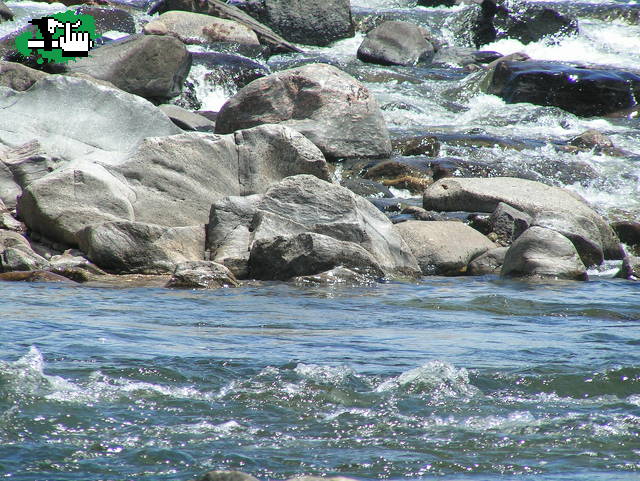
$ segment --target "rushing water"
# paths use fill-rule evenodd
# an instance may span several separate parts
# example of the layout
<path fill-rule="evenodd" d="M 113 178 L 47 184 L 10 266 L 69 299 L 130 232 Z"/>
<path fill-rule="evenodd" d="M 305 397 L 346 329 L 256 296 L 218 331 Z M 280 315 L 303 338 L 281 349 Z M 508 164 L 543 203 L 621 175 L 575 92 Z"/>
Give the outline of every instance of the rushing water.
<path fill-rule="evenodd" d="M 238 469 L 268 480 L 303 474 L 344 475 L 364 479 L 508 480 L 512 479 L 559 480 L 636 480 L 640 475 L 640 296 L 638 283 L 607 278 L 615 269 L 587 282 L 525 283 L 494 278 L 426 278 L 415 284 L 390 283 L 360 288 L 303 288 L 280 283 L 211 292 L 78 287 L 0 283 L 0 479 L 56 481 L 190 480 L 210 469 Z M 457 67 L 411 68 L 365 66 L 354 58 L 363 34 L 325 48 L 307 48 L 307 54 L 275 56 L 267 62 L 273 71 L 304 61 L 329 60 L 362 80 L 377 96 L 393 136 L 432 133 L 442 137 L 441 156 L 460 158 L 576 190 L 609 218 L 637 218 L 640 211 L 639 172 L 640 132 L 637 119 L 583 119 L 554 108 L 520 104 L 508 105 L 496 97 L 474 93 L 468 73 Z M 640 70 L 640 26 L 585 16 L 578 37 L 526 45 L 504 40 L 485 47 L 505 54 L 520 50 L 538 59 L 571 60 Z M 358 14 L 393 12 L 423 25 L 455 45 L 446 20 L 460 8 L 416 9 L 406 0 L 351 0 Z M 601 130 L 630 155 L 617 158 L 591 153 L 567 154 L 554 147 L 589 128 Z M 0 25 L 2 35 L 32 18 L 67 8 L 30 2 L 7 2 L 21 18 Z M 191 72 L 204 108 L 216 109 L 234 92 L 230 84 L 217 88 L 203 84 L 201 68 Z M 463 135 L 487 135 L 524 146 L 522 150 L 455 143 Z M 558 163 L 587 165 L 598 176 L 578 180 L 555 172 Z M 601 5 L 616 2 L 580 1 L 572 3 Z"/>

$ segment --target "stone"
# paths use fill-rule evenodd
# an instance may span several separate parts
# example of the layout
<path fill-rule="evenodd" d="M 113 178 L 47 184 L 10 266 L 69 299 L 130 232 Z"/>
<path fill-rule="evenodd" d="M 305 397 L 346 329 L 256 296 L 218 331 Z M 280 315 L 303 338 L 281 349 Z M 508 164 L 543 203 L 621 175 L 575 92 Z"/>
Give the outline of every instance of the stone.
<path fill-rule="evenodd" d="M 475 276 L 486 275 L 499 275 L 503 264 L 508 247 L 498 247 L 489 250 L 471 261 L 468 266 L 467 273 L 469 275 Z"/>
<path fill-rule="evenodd" d="M 47 271 L 38 270 L 36 271 L 17 271 L 0 273 L 0 281 L 27 282 L 51 282 L 71 284 L 76 284 L 75 282 L 63 276 Z"/>
<path fill-rule="evenodd" d="M 393 198 L 394 196 L 392 192 L 384 185 L 378 182 L 369 179 L 353 178 L 342 180 L 340 184 L 358 195 L 365 197 L 376 197 Z"/>
<path fill-rule="evenodd" d="M 27 252 L 32 250 L 28 240 L 24 236 L 17 232 L 13 231 L 4 230 L 0 230 L 0 252 L 8 248 L 14 248 L 26 251 Z"/>
<path fill-rule="evenodd" d="M 204 76 L 204 84 L 214 86 L 212 87 L 221 88 L 231 96 L 235 94 L 237 90 L 245 86 L 254 80 L 265 76 L 271 73 L 270 69 L 266 66 L 254 60 L 239 55 L 217 52 L 192 52 L 193 68 L 205 68 L 207 73 Z"/>
<path fill-rule="evenodd" d="M 159 105 L 159 109 L 167 115 L 177 127 L 183 130 L 188 131 L 213 132 L 215 129 L 215 122 L 213 122 L 201 115 L 191 112 L 176 105 L 168 104 Z"/>
<path fill-rule="evenodd" d="M 592 240 L 602 248 L 605 259 L 622 259 L 623 253 L 618 238 L 606 221 L 589 206 L 586 202 L 567 190 L 533 181 L 508 177 L 480 178 L 455 178 L 449 177 L 437 181 L 426 189 L 423 195 L 423 205 L 426 210 L 493 212 L 501 201 L 533 217 L 544 211 L 562 213 L 587 219 L 597 226 L 598 238 Z"/>
<path fill-rule="evenodd" d="M 204 259 L 205 232 L 203 226 L 169 227 L 139 222 L 116 221 L 89 225 L 77 233 L 81 250 L 86 253 L 90 260 L 108 272 L 132 274 L 153 274 L 172 273 L 180 262 Z"/>
<path fill-rule="evenodd" d="M 618 236 L 621 242 L 636 250 L 640 248 L 640 223 L 631 221 L 619 221 L 612 224 L 613 229 Z"/>
<path fill-rule="evenodd" d="M 198 481 L 258 481 L 258 479 L 248 474 L 237 471 L 210 471 L 198 479 Z"/>
<path fill-rule="evenodd" d="M 361 274 L 378 278 L 384 277 L 384 272 L 373 256 L 361 246 L 353 242 L 342 241 L 325 235 L 307 232 L 285 236 L 278 236 L 253 242 L 249 262 L 250 276 L 256 279 L 263 280 L 287 280 L 299 276 L 315 275 L 340 266 L 345 267 Z"/>
<path fill-rule="evenodd" d="M 132 35 L 123 39 L 112 42 L 92 51 L 91 56 L 65 64 L 65 72 L 84 73 L 99 79 L 108 81 L 123 90 L 157 102 L 165 101 L 179 95 L 191 67 L 191 56 L 184 44 L 177 39 L 169 36 L 143 35 Z"/>
<path fill-rule="evenodd" d="M 256 80 L 244 87 L 222 107 L 216 122 L 216 132 L 225 133 L 266 123 L 277 123 L 289 126 L 297 130 L 319 147 L 327 159 L 363 157 L 385 157 L 391 153 L 391 145 L 387 128 L 376 100 L 366 87 L 349 75 L 334 67 L 326 64 L 312 64 L 281 71 Z"/>
<path fill-rule="evenodd" d="M 357 58 L 364 62 L 385 65 L 392 65 L 411 66 L 423 62 L 429 62 L 433 57 L 435 50 L 432 44 L 425 39 L 420 27 L 409 22 L 397 21 L 386 21 L 367 33 L 357 52 Z"/>
<path fill-rule="evenodd" d="M 14 16 L 14 14 L 12 11 L 4 2 L 0 1 L 0 22 L 4 20 L 13 20 Z"/>
<path fill-rule="evenodd" d="M 227 287 L 238 287 L 239 284 L 229 269 L 223 265 L 209 261 L 187 261 L 177 265 L 170 280 L 165 287 L 174 288 L 205 289 L 213 289 Z"/>
<path fill-rule="evenodd" d="M 0 254 L 0 271 L 4 272 L 23 271 L 32 271 L 41 270 L 47 268 L 49 263 L 45 259 L 34 252 L 30 249 L 26 249 L 21 247 L 10 247 L 4 249 Z"/>
<path fill-rule="evenodd" d="M 110 7 L 102 7 L 87 5 L 81 5 L 75 10 L 76 14 L 86 14 L 91 15 L 94 19 L 95 31 L 97 36 L 101 36 L 110 31 L 115 31 L 133 35 L 136 31 L 135 20 L 131 14 L 123 9 Z"/>
<path fill-rule="evenodd" d="M 548 278 L 576 280 L 587 280 L 587 272 L 572 242 L 564 236 L 556 231 L 534 225 L 517 238 L 506 253 L 501 273 L 505 277 Z"/>
<path fill-rule="evenodd" d="M 485 236 L 463 223 L 450 221 L 410 221 L 395 224 L 395 229 L 399 232 L 412 251 L 417 260 L 424 275 L 445 275 L 452 276 L 465 274 L 469 263 L 475 258 L 496 246 Z"/>
<path fill-rule="evenodd" d="M 346 287 L 365 286 L 371 286 L 377 282 L 375 278 L 355 271 L 342 266 L 339 266 L 328 271 L 313 275 L 299 276 L 292 279 L 294 283 L 300 286 L 342 286 Z"/>
<path fill-rule="evenodd" d="M 545 61 L 504 61 L 497 62 L 486 92 L 500 97 L 508 103 L 525 102 L 545 106 L 554 106 L 579 116 L 587 117 L 612 115 L 620 111 L 637 107 L 636 96 L 640 94 L 640 74 L 609 67 L 583 67 L 559 62 Z"/>
<path fill-rule="evenodd" d="M 81 283 L 98 280 L 107 275 L 104 271 L 82 256 L 72 254 L 71 251 L 67 250 L 61 254 L 51 256 L 48 260 L 49 264 L 47 270 L 56 274 L 61 275 L 76 282 Z"/>
<path fill-rule="evenodd" d="M 26 66 L 19 63 L 0 60 L 0 86 L 7 87 L 19 91 L 23 91 L 29 89 L 36 81 L 49 75 L 49 74 Z"/>
<path fill-rule="evenodd" d="M 506 245 L 510 244 L 530 226 L 533 222 L 533 218 L 529 215 L 516 209 L 505 203 L 499 202 L 496 208 L 491 215 L 490 222 L 491 231 L 496 233 L 501 242 Z"/>
<path fill-rule="evenodd" d="M 214 17 L 205 14 L 182 11 L 167 11 L 145 25 L 143 29 L 146 34 L 153 34 L 160 30 L 177 38 L 185 44 L 205 44 L 211 42 L 234 42 L 247 45 L 260 45 L 257 36 L 251 29 L 234 21 Z"/>
<path fill-rule="evenodd" d="M 7 159 L 0 145 L 0 200 L 5 209 L 14 209 L 16 206 L 18 197 L 22 191 L 19 185 L 14 180 L 13 174 L 9 168 L 3 161 Z"/>
<path fill-rule="evenodd" d="M 321 2 L 313 0 L 260 0 L 256 1 L 235 2 L 256 19 L 268 26 L 288 40 L 294 42 L 309 45 L 326 46 L 335 41 L 345 38 L 353 37 L 355 32 L 349 0 L 325 0 Z"/>
<path fill-rule="evenodd" d="M 618 278 L 622 278 L 636 281 L 640 280 L 640 257 L 634 256 L 626 256 L 623 261 L 623 265 L 615 277 Z"/>
<path fill-rule="evenodd" d="M 431 157 L 438 157 L 440 150 L 440 143 L 437 137 L 433 136 L 413 136 L 409 137 L 403 137 L 397 138 L 392 141 L 393 151 L 405 156 L 412 156 L 425 155 Z"/>

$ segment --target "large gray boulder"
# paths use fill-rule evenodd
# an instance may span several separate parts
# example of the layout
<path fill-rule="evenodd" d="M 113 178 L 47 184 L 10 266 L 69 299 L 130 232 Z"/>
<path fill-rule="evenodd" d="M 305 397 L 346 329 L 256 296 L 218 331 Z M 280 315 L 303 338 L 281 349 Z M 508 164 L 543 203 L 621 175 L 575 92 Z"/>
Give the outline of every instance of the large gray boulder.
<path fill-rule="evenodd" d="M 351 14 L 350 0 L 249 0 L 248 1 L 234 2 L 258 20 L 268 26 L 288 40 L 293 42 L 310 45 L 325 46 L 337 40 L 354 36 L 355 32 Z"/>
<path fill-rule="evenodd" d="M 506 253 L 503 266 L 500 275 L 507 277 L 550 278 L 577 280 L 587 280 L 587 274 L 586 269 L 572 242 L 557 231 L 534 225 L 517 238 Z"/>
<path fill-rule="evenodd" d="M 501 201 L 535 218 L 544 212 L 558 213 L 561 217 L 577 224 L 592 225 L 596 227 L 587 229 L 594 236 L 590 240 L 602 248 L 604 259 L 621 259 L 623 254 L 619 241 L 609 224 L 582 199 L 564 189 L 550 186 L 534 181 L 508 177 L 496 177 L 492 178 L 447 178 L 437 181 L 426 189 L 423 195 L 423 205 L 426 210 L 452 211 L 493 212 Z"/>
<path fill-rule="evenodd" d="M 453 221 L 415 221 L 411 220 L 394 225 L 409 246 L 417 260 L 424 275 L 465 275 L 469 263 L 474 259 L 487 251 L 496 247 L 486 236 L 465 224 Z"/>
<path fill-rule="evenodd" d="M 384 272 L 373 256 L 366 250 L 356 243 L 343 241 L 321 234 L 307 232 L 299 234 L 280 236 L 256 241 L 253 245 L 249 262 L 250 273 L 253 278 L 264 280 L 287 280 L 294 277 L 311 275 L 321 273 L 341 266 L 364 275 L 376 278 L 384 277 Z"/>
<path fill-rule="evenodd" d="M 92 50 L 91 55 L 66 64 L 65 71 L 70 72 L 87 74 L 95 78 L 108 81 L 122 90 L 156 101 L 165 101 L 178 95 L 187 76 L 191 65 L 191 56 L 182 42 L 172 36 L 140 35 L 132 35 L 121 40 L 116 41 L 97 49 Z"/>
<path fill-rule="evenodd" d="M 137 222 L 118 221 L 91 225 L 81 230 L 78 234 L 80 247 L 95 264 L 108 271 L 116 273 L 160 274 L 173 272 L 178 264 L 187 261 L 204 260 L 205 226 L 169 227 Z"/>
<path fill-rule="evenodd" d="M 267 123 L 278 123 L 294 128 L 311 140 L 329 159 L 363 157 L 385 157 L 391 153 L 391 145 L 387 128 L 376 100 L 366 87 L 349 75 L 333 66 L 322 64 L 310 64 L 302 67 L 281 71 L 256 80 L 244 87 L 222 107 L 216 121 L 216 133 L 226 133 Z"/>
<path fill-rule="evenodd" d="M 357 52 L 357 57 L 364 62 L 385 65 L 392 65 L 411 66 L 423 61 L 429 61 L 433 56 L 435 51 L 433 45 L 427 41 L 421 28 L 409 22 L 399 21 L 386 21 L 367 33 Z"/>
<path fill-rule="evenodd" d="M 415 258 L 404 241 L 387 218 L 369 202 L 345 188 L 308 175 L 297 175 L 289 177 L 274 185 L 262 196 L 255 196 L 249 199 L 233 198 L 226 199 L 213 205 L 208 229 L 208 249 L 210 258 L 227 265 L 240 277 L 249 275 L 248 262 L 250 252 L 252 267 L 270 260 L 261 259 L 263 250 L 253 251 L 253 245 L 267 245 L 276 238 L 308 233 L 321 234 L 339 241 L 354 243 L 368 252 L 387 276 L 420 276 L 420 270 Z"/>

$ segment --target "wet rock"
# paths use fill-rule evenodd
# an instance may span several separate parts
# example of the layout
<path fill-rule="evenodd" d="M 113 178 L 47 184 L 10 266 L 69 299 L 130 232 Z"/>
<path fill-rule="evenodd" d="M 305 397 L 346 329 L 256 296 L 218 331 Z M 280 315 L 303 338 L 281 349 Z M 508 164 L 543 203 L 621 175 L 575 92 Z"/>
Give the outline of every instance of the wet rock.
<path fill-rule="evenodd" d="M 268 26 L 288 40 L 294 42 L 309 45 L 325 46 L 337 40 L 354 36 L 354 28 L 349 0 L 325 0 L 321 2 L 313 0 L 298 0 L 294 3 L 289 0 L 254 0 L 252 1 L 236 1 L 235 3 L 258 20 Z"/>
<path fill-rule="evenodd" d="M 262 280 L 286 280 L 300 276 L 315 275 L 340 266 L 345 267 L 358 273 L 376 278 L 384 277 L 384 271 L 373 256 L 361 246 L 353 242 L 341 241 L 329 236 L 310 232 L 305 233 L 273 237 L 256 241 L 252 246 L 249 264 L 251 277 Z"/>
<path fill-rule="evenodd" d="M 551 278 L 575 280 L 587 280 L 586 269 L 572 242 L 557 231 L 534 225 L 517 238 L 506 253 L 503 266 L 500 274 L 506 277 Z"/>
<path fill-rule="evenodd" d="M 185 261 L 200 260 L 204 259 L 205 234 L 204 226 L 168 227 L 138 222 L 117 221 L 91 225 L 79 231 L 77 235 L 80 247 L 94 263 L 103 269 L 115 273 L 163 274 L 173 272 L 178 264 Z"/>
<path fill-rule="evenodd" d="M 634 256 L 626 256 L 623 261 L 621 268 L 615 277 L 620 278 L 632 280 L 640 280 L 640 257 Z"/>
<path fill-rule="evenodd" d="M 13 20 L 14 16 L 13 12 L 11 10 L 4 2 L 0 1 L 0 22 L 4 20 Z"/>
<path fill-rule="evenodd" d="M 37 270 L 39 271 L 17 271 L 0 273 L 0 281 L 27 282 L 51 282 L 71 284 L 76 284 L 75 282 L 63 276 L 47 271 Z"/>
<path fill-rule="evenodd" d="M 379 197 L 390 198 L 394 197 L 393 193 L 384 185 L 378 182 L 372 180 L 366 179 L 350 178 L 352 179 L 346 179 L 341 182 L 341 185 L 347 188 L 356 194 L 365 197 Z"/>
<path fill-rule="evenodd" d="M 598 154 L 602 154 L 614 156 L 622 156 L 629 155 L 629 153 L 616 147 L 610 137 L 594 129 L 590 129 L 568 141 L 568 147 L 574 147 L 576 152 L 585 151 L 589 151 Z"/>
<path fill-rule="evenodd" d="M 14 90 L 23 91 L 28 89 L 38 80 L 49 75 L 46 73 L 15 62 L 0 61 L 0 86 L 8 87 Z"/>
<path fill-rule="evenodd" d="M 492 78 L 486 92 L 500 97 L 509 103 L 525 102 L 545 106 L 554 106 L 580 116 L 603 116 L 637 106 L 636 96 L 640 94 L 640 76 L 634 73 L 612 68 L 599 68 L 577 67 L 572 65 L 548 61 L 502 61 L 495 64 Z"/>
<path fill-rule="evenodd" d="M 68 278 L 76 282 L 82 283 L 97 280 L 108 274 L 84 257 L 73 254 L 68 250 L 61 254 L 52 256 L 48 259 L 49 263 L 47 270 L 54 273 Z"/>
<path fill-rule="evenodd" d="M 409 205 L 402 207 L 400 213 L 403 215 L 411 215 L 415 220 L 426 221 L 436 221 L 453 220 L 448 218 L 444 215 L 440 213 L 432 211 L 428 211 L 420 207 Z"/>
<path fill-rule="evenodd" d="M 205 80 L 206 84 L 210 84 L 215 86 L 224 88 L 229 86 L 234 88 L 226 88 L 230 96 L 236 93 L 236 89 L 240 89 L 256 79 L 267 76 L 271 73 L 268 67 L 256 61 L 237 55 L 215 52 L 194 52 L 192 55 L 194 66 L 200 65 L 206 68 Z"/>
<path fill-rule="evenodd" d="M 478 65 L 487 64 L 503 56 L 500 53 L 491 51 L 479 51 L 470 47 L 462 47 L 448 46 L 440 49 L 436 52 L 432 60 L 432 65 L 440 65 L 460 67 L 465 67 L 471 65 Z"/>
<path fill-rule="evenodd" d="M 436 136 L 413 136 L 411 137 L 403 137 L 397 138 L 392 141 L 392 150 L 404 156 L 410 156 L 425 155 L 431 157 L 437 157 L 440 151 L 441 144 Z"/>
<path fill-rule="evenodd" d="M 328 159 L 363 157 L 386 157 L 392 152 L 389 136 L 383 117 L 374 96 L 358 81 L 335 67 L 323 64 L 315 64 L 278 72 L 255 81 L 243 88 L 222 107 L 216 123 L 216 132 L 227 133 L 265 123 L 280 123 L 296 129 L 316 144 Z"/>
<path fill-rule="evenodd" d="M 480 0 L 476 1 L 472 0 L 417 0 L 417 5 L 427 7 L 450 7 L 459 5 L 463 4 L 478 3 L 481 1 Z"/>
<path fill-rule="evenodd" d="M 164 101 L 178 95 L 187 76 L 191 65 L 191 56 L 182 42 L 172 37 L 151 35 L 132 35 L 123 39 L 112 42 L 98 49 L 93 50 L 91 56 L 66 64 L 65 72 L 84 73 L 99 79 L 108 81 L 123 90 L 154 101 Z"/>
<path fill-rule="evenodd" d="M 75 14 L 87 14 L 92 16 L 94 20 L 95 32 L 98 37 L 110 31 L 115 31 L 130 34 L 136 33 L 136 27 L 134 18 L 130 13 L 122 9 L 109 7 L 102 7 L 83 5 L 76 9 Z"/>
<path fill-rule="evenodd" d="M 503 264 L 508 247 L 498 247 L 489 250 L 471 261 L 468 266 L 467 273 L 469 275 L 475 276 L 484 275 L 499 275 Z"/>
<path fill-rule="evenodd" d="M 292 281 L 301 286 L 343 286 L 347 287 L 364 286 L 375 284 L 377 280 L 371 276 L 365 275 L 342 266 L 339 266 L 328 271 L 313 275 L 293 277 Z"/>
<path fill-rule="evenodd" d="M 4 272 L 23 271 L 30 271 L 41 270 L 47 268 L 49 263 L 45 259 L 34 252 L 29 248 L 25 248 L 22 246 L 5 248 L 0 254 L 0 271 Z"/>
<path fill-rule="evenodd" d="M 162 14 L 157 18 L 145 25 L 144 33 L 151 34 L 162 31 L 177 38 L 185 44 L 205 44 L 211 42 L 234 42 L 247 45 L 259 45 L 258 39 L 253 30 L 239 23 L 203 14 L 183 11 L 169 11 Z"/>
<path fill-rule="evenodd" d="M 435 49 L 425 38 L 420 27 L 409 22 L 393 21 L 387 21 L 368 32 L 357 52 L 357 58 L 364 62 L 385 65 L 397 65 L 408 66 L 415 65 L 420 62 L 429 62 L 434 55 Z"/>
<path fill-rule="evenodd" d="M 620 241 L 632 248 L 636 252 L 640 251 L 640 223 L 631 221 L 619 221 L 612 224 L 613 229 L 618 236 Z"/>
<path fill-rule="evenodd" d="M 452 276 L 464 274 L 470 261 L 490 249 L 494 248 L 495 244 L 479 232 L 468 226 L 459 222 L 444 221 L 440 222 L 406 221 L 395 225 L 396 230 L 400 233 L 416 257 L 424 275 L 445 275 Z"/>
<path fill-rule="evenodd" d="M 484 178 L 446 178 L 438 181 L 426 189 L 423 196 L 423 204 L 426 209 L 454 211 L 469 211 L 492 212 L 496 209 L 499 203 L 503 202 L 533 217 L 545 211 L 587 219 L 597 227 L 598 238 L 592 240 L 603 249 L 604 259 L 621 259 L 623 255 L 618 238 L 604 219 L 585 202 L 566 190 L 556 187 L 552 187 L 538 182 L 508 177 Z"/>
<path fill-rule="evenodd" d="M 198 481 L 258 481 L 258 479 L 248 474 L 237 471 L 210 471 L 198 479 Z"/>
<path fill-rule="evenodd" d="M 490 220 L 491 231 L 497 234 L 498 239 L 502 245 L 509 245 L 533 224 L 533 218 L 529 215 L 512 207 L 506 203 L 500 202 L 491 215 Z"/>
<path fill-rule="evenodd" d="M 169 117 L 175 125 L 183 130 L 188 131 L 213 132 L 215 129 L 215 123 L 203 116 L 189 111 L 178 106 L 170 104 L 159 105 L 159 109 Z"/>
<path fill-rule="evenodd" d="M 238 287 L 239 284 L 229 269 L 223 265 L 209 261 L 189 261 L 178 264 L 175 269 L 171 278 L 165 287 L 174 288 L 205 289 L 214 289 L 226 287 Z"/>

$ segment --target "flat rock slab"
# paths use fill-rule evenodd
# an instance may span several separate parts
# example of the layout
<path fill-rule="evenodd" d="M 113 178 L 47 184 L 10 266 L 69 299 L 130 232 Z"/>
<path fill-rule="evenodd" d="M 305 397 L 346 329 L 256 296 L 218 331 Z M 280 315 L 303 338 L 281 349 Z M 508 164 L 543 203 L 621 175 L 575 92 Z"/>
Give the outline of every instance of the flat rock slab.
<path fill-rule="evenodd" d="M 534 217 L 544 212 L 556 212 L 587 219 L 594 225 L 600 237 L 592 240 L 602 247 L 605 259 L 618 259 L 622 258 L 619 240 L 607 222 L 586 203 L 575 195 L 564 189 L 548 186 L 538 182 L 509 177 L 496 177 L 492 178 L 444 178 L 429 186 L 423 194 L 423 205 L 426 210 L 453 211 L 492 212 L 503 202 Z"/>
<path fill-rule="evenodd" d="M 396 230 L 400 233 L 411 249 L 417 260 L 424 275 L 460 275 L 465 274 L 469 263 L 475 258 L 489 250 L 496 247 L 494 243 L 481 233 L 461 222 L 447 221 L 407 221 L 395 225 Z"/>

